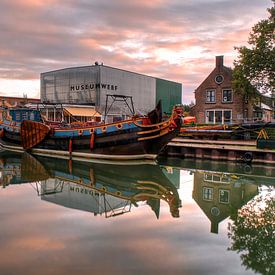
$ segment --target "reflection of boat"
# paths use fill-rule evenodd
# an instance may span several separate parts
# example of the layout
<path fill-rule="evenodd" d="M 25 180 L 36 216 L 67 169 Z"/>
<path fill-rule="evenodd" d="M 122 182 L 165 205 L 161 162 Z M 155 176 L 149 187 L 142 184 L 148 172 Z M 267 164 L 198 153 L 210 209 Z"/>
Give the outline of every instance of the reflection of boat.
<path fill-rule="evenodd" d="M 12 165 L 17 166 L 17 181 L 11 180 L 12 174 L 9 180 L 2 178 L 1 182 L 3 186 L 14 183 L 20 183 L 20 175 L 21 177 L 21 182 L 39 182 L 40 187 L 38 191 L 43 200 L 51 201 L 68 207 L 88 209 L 92 201 L 93 207 L 90 207 L 90 211 L 100 204 L 102 208 L 116 215 L 123 212 L 118 212 L 113 208 L 123 205 L 138 205 L 138 202 L 145 201 L 159 217 L 160 200 L 166 201 L 169 205 L 171 214 L 174 218 L 179 216 L 179 208 L 181 204 L 178 193 L 176 188 L 162 172 L 161 168 L 156 163 L 150 164 L 146 163 L 122 165 L 117 164 L 89 163 L 49 159 L 45 157 L 39 157 L 35 158 L 26 153 L 22 154 L 10 154 L 3 151 L 1 159 L 2 175 L 12 171 L 5 170 Z M 29 170 L 23 169 L 23 167 L 29 167 Z M 39 172 L 33 173 L 37 170 Z"/>
<path fill-rule="evenodd" d="M 10 184 L 18 184 L 23 183 L 34 182 L 40 180 L 49 179 L 49 174 L 41 164 L 33 157 L 27 153 L 22 153 L 22 154 L 5 151 L 1 151 L 0 154 L 0 172 L 1 170 L 0 186 L 2 185 L 4 187 Z"/>
<path fill-rule="evenodd" d="M 155 159 L 160 152 L 171 139 L 177 135 L 179 129 L 182 110 L 182 106 L 175 106 L 172 113 L 171 117 L 164 121 L 156 121 L 151 119 L 152 115 L 144 117 L 133 117 L 130 119 L 108 124 L 97 124 L 86 123 L 70 124 L 45 121 L 38 110 L 24 109 L 12 109 L 2 111 L 4 119 L 0 124 L 0 143 L 5 149 L 22 151 L 27 150 L 32 153 L 38 155 L 57 156 L 69 158 L 110 159 L 114 160 L 131 159 Z"/>

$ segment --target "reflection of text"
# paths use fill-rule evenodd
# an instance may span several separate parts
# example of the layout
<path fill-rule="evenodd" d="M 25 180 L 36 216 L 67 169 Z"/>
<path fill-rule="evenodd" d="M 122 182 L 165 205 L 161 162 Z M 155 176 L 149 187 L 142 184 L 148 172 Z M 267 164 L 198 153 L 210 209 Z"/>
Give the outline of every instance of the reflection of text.
<path fill-rule="evenodd" d="M 94 196 L 98 196 L 101 194 L 93 190 L 89 190 L 85 188 L 78 187 L 74 187 L 70 186 L 70 190 L 71 192 L 75 192 L 88 195 Z"/>

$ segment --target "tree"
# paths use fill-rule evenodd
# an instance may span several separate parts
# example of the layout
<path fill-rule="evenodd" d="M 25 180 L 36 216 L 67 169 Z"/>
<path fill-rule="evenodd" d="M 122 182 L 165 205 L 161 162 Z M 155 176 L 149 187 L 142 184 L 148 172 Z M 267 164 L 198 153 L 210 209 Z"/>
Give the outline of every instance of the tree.
<path fill-rule="evenodd" d="M 233 71 L 233 87 L 237 90 L 249 96 L 254 95 L 258 89 L 262 93 L 275 93 L 275 0 L 272 0 L 274 6 L 266 10 L 270 13 L 268 18 L 259 22 L 253 27 L 248 40 L 249 48 L 244 46 L 235 48 L 239 51 L 238 59 L 234 61 L 235 67 Z"/>
<path fill-rule="evenodd" d="M 275 207 L 275 199 L 271 192 L 264 195 L 262 195 L 253 199 L 246 205 L 239 210 L 236 218 L 233 224 L 229 224 L 229 230 L 228 237 L 232 240 L 231 247 L 228 249 L 241 253 L 241 258 L 242 262 L 246 267 L 262 274 L 275 274 L 275 261 L 274 263 L 275 255 L 275 223 L 274 219 Z"/>

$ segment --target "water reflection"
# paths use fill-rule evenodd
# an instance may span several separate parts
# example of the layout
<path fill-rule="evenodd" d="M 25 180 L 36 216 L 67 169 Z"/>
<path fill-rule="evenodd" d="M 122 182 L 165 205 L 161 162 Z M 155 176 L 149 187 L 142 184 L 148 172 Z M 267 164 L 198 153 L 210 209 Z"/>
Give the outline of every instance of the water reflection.
<path fill-rule="evenodd" d="M 229 237 L 232 241 L 231 247 L 228 249 L 241 253 L 241 259 L 244 265 L 248 268 L 250 268 L 255 271 L 262 274 L 275 274 L 275 223 L 274 219 L 275 209 L 275 199 L 268 192 L 267 194 L 261 195 L 251 200 L 248 204 L 241 208 L 234 219 L 234 223 L 229 225 Z"/>
<path fill-rule="evenodd" d="M 103 214 L 107 217 L 115 216 L 130 212 L 132 205 L 138 206 L 138 202 L 145 202 L 154 212 L 157 218 L 159 218 L 160 208 L 160 201 L 162 200 L 168 203 L 172 217 L 179 217 L 179 208 L 182 206 L 176 186 L 179 184 L 179 176 L 176 180 L 177 184 L 175 185 L 168 178 L 169 173 L 161 169 L 156 163 L 136 162 L 125 164 L 92 163 L 74 162 L 66 160 L 55 160 L 43 157 L 35 157 L 27 153 L 20 154 L 16 153 L 2 152 L 1 157 L 1 184 L 4 188 L 11 184 L 18 184 L 22 183 L 33 182 L 38 194 L 42 200 L 50 202 L 70 208 L 93 212 L 94 215 Z"/>
<path fill-rule="evenodd" d="M 125 166 L 97 163 L 70 162 L 63 160 L 54 161 L 50 159 L 23 154 L 2 152 L 0 156 L 0 184 L 3 189 L 0 217 L 3 222 L 2 227 L 0 243 L 1 247 L 9 237 L 14 241 L 12 246 L 8 243 L 4 247 L 1 259 L 11 250 L 12 257 L 6 257 L 6 275 L 10 269 L 10 258 L 24 259 L 17 271 L 22 271 L 21 267 L 25 267 L 25 251 L 29 246 L 30 264 L 33 260 L 33 248 L 38 242 L 40 234 L 44 232 L 42 244 L 49 250 L 47 257 L 42 257 L 42 252 L 38 253 L 44 260 L 45 275 L 51 273 L 52 261 L 59 267 L 57 274 L 70 274 L 71 267 L 65 268 L 69 258 L 83 263 L 82 274 L 91 274 L 93 269 L 102 269 L 102 274 L 114 273 L 113 259 L 120 263 L 115 270 L 120 274 L 126 274 L 135 265 L 135 273 L 186 274 L 233 274 L 251 274 L 257 272 L 264 274 L 273 274 L 274 268 L 275 235 L 274 212 L 274 196 L 270 195 L 275 185 L 275 168 L 270 166 L 251 166 L 240 164 L 172 159 L 160 161 L 160 165 L 145 163 L 134 164 Z M 18 201 L 26 188 L 19 188 L 12 194 L 15 199 L 10 201 L 9 192 L 23 183 L 22 187 L 32 185 L 41 199 L 33 201 L 38 213 L 25 214 L 19 231 L 16 226 L 20 220 L 21 213 L 27 213 L 30 208 L 19 207 L 24 199 L 28 205 L 33 193 L 31 189 Z M 103 217 L 118 217 L 114 219 L 85 219 L 93 215 L 81 211 L 87 211 Z M 34 225 L 29 229 L 29 235 L 25 233 L 25 219 Z M 78 209 L 72 219 L 70 208 Z M 184 178 L 193 180 L 188 185 Z M 192 189 L 189 197 L 184 193 Z M 144 204 L 145 208 L 133 209 Z M 151 214 L 155 215 L 159 220 L 151 218 Z M 54 260 L 61 257 L 60 264 Z M 14 206 L 13 211 L 7 210 Z M 91 258 L 98 259 L 91 262 Z M 106 268 L 105 262 L 110 264 Z"/>
<path fill-rule="evenodd" d="M 228 217 L 232 220 L 228 224 L 228 238 L 232 241 L 228 250 L 235 251 L 239 253 L 243 265 L 247 268 L 261 274 L 275 274 L 275 198 L 274 194 L 275 180 L 275 167 L 257 165 L 251 166 L 246 164 L 236 163 L 238 164 L 216 162 L 214 161 L 209 162 L 186 160 L 170 159 L 168 164 L 191 171 L 194 175 L 193 190 L 192 197 L 208 218 L 210 220 L 212 233 L 218 233 L 218 227 L 220 222 Z"/>

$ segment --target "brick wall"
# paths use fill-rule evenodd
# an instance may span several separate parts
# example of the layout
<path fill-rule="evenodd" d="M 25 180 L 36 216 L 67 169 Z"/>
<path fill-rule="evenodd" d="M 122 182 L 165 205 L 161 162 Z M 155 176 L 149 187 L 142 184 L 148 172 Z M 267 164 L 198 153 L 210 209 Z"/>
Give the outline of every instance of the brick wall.
<path fill-rule="evenodd" d="M 195 91 L 195 98 L 196 104 L 192 110 L 193 113 L 196 117 L 198 123 L 206 123 L 205 118 L 206 110 L 210 110 L 219 109 L 223 110 L 225 109 L 232 110 L 232 123 L 238 123 L 243 122 L 243 118 L 245 114 L 245 109 L 247 109 L 247 116 L 252 118 L 252 109 L 251 104 L 246 103 L 243 95 L 235 91 L 233 91 L 231 82 L 232 80 L 232 71 L 230 68 L 223 66 L 223 56 L 216 56 L 216 65 L 212 72 L 208 76 Z M 215 89 L 216 99 L 214 103 L 210 103 L 206 102 L 206 89 Z M 222 93 L 223 89 L 232 89 L 232 96 L 233 94 L 232 102 L 223 102 Z M 223 80 L 219 85 L 215 80 L 216 75 L 223 75 Z"/>

